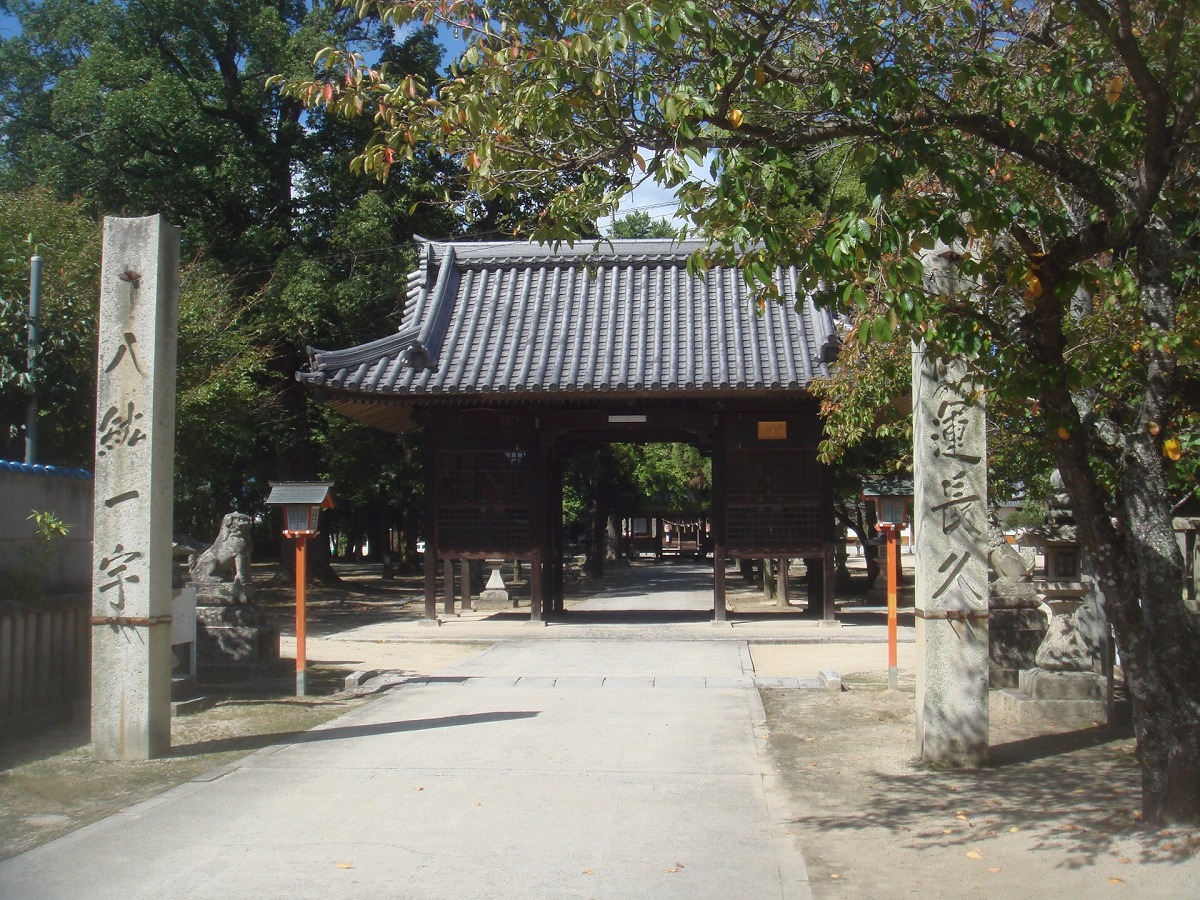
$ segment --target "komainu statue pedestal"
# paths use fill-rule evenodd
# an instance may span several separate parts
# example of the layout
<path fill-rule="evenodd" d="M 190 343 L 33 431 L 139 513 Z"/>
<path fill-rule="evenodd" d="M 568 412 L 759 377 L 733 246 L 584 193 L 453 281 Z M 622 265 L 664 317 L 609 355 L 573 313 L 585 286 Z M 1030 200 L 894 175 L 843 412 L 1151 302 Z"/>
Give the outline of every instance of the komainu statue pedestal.
<path fill-rule="evenodd" d="M 193 583 L 197 593 L 197 668 L 200 675 L 244 673 L 255 674 L 273 669 L 279 662 L 279 631 L 269 624 L 261 607 L 251 602 L 243 586 L 225 583 Z"/>
<path fill-rule="evenodd" d="M 248 674 L 266 674 L 279 665 L 279 631 L 269 624 L 263 610 L 253 602 L 253 587 L 249 564 L 252 548 L 249 516 L 232 512 L 224 517 L 219 535 L 213 545 L 189 561 L 190 584 L 196 593 L 197 639 L 197 669 L 200 676 Z"/>

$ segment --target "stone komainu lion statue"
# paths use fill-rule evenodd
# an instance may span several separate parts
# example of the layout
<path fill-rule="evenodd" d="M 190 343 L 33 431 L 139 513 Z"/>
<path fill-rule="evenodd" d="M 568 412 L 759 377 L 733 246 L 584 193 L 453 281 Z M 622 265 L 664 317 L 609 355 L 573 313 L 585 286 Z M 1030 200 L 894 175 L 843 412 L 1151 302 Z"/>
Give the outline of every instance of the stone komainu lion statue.
<path fill-rule="evenodd" d="M 188 569 L 193 582 L 217 582 L 231 580 L 235 583 L 247 585 L 251 583 L 250 558 L 253 548 L 251 533 L 251 517 L 245 514 L 233 512 L 224 516 L 218 536 L 210 547 L 197 555 L 189 556 Z"/>

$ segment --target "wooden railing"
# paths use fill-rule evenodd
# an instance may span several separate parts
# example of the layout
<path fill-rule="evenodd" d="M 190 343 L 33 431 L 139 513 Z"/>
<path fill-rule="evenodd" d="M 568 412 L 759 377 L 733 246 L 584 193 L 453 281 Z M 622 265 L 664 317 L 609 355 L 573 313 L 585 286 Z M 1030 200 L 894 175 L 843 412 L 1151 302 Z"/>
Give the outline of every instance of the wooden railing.
<path fill-rule="evenodd" d="M 90 689 L 90 605 L 87 598 L 51 601 L 34 606 L 0 604 L 0 735 L 26 730 L 46 723 L 70 718 L 77 704 L 86 704 Z"/>

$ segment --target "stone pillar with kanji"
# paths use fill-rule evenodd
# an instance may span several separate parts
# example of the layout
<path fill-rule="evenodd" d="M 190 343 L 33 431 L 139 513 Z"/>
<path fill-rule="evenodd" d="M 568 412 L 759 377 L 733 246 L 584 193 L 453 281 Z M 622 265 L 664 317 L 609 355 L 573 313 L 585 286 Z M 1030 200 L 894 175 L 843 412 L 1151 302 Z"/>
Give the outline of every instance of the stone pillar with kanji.
<path fill-rule="evenodd" d="M 96 429 L 93 591 L 92 737 L 94 754 L 104 760 L 139 760 L 165 755 L 170 747 L 171 591 L 176 342 L 179 282 L 179 230 L 157 215 L 143 218 L 105 218 L 102 251 Z"/>
<path fill-rule="evenodd" d="M 988 552 L 985 414 L 983 400 L 962 360 L 937 360 L 921 346 L 914 348 L 913 390 L 915 595 L 917 658 L 916 737 L 919 756 L 924 762 L 976 766 L 987 758 L 989 725 Z"/>

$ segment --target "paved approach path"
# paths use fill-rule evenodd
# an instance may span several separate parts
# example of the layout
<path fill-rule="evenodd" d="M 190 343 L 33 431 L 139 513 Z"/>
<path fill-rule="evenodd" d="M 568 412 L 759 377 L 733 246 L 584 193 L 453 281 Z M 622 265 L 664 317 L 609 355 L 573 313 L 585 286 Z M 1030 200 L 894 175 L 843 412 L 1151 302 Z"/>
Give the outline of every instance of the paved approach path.
<path fill-rule="evenodd" d="M 784 824 L 791 818 L 766 753 L 763 715 L 746 646 L 743 641 L 509 640 L 435 677 L 404 683 L 348 715 L 0 865 L 0 897 L 187 897 L 810 898 L 803 856 Z"/>

